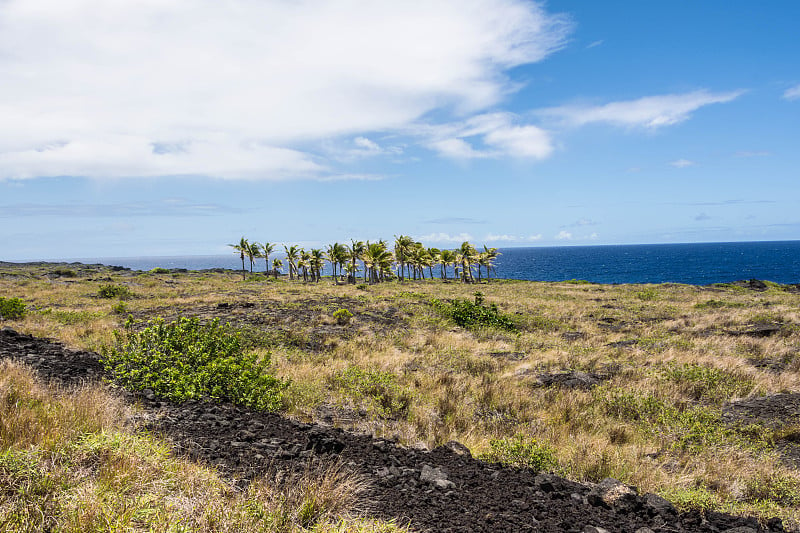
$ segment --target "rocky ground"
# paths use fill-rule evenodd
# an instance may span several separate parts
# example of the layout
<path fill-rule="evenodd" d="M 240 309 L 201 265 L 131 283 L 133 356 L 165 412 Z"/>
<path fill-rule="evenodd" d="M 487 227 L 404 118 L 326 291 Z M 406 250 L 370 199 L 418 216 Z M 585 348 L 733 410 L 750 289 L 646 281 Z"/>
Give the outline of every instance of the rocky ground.
<path fill-rule="evenodd" d="M 777 519 L 761 525 L 756 520 L 711 512 L 678 513 L 666 500 L 652 494 L 640 495 L 632 488 L 610 479 L 595 485 L 575 483 L 556 476 L 484 463 L 471 457 L 468 450 L 456 442 L 431 450 L 404 447 L 394 442 L 346 432 L 328 425 L 299 423 L 276 414 L 255 412 L 228 404 L 189 402 L 179 405 L 160 401 L 151 394 L 136 395 L 120 392 L 140 404 L 143 427 L 160 432 L 174 444 L 176 452 L 217 467 L 222 474 L 244 483 L 256 476 L 311 467 L 334 460 L 357 471 L 371 482 L 360 507 L 366 514 L 408 524 L 416 531 L 459 532 L 539 531 L 550 532 L 707 532 L 752 533 L 758 531 L 785 531 Z M 105 377 L 96 353 L 71 351 L 56 343 L 24 335 L 7 328 L 0 330 L 0 356 L 29 364 L 45 379 L 73 385 Z M 729 408 L 731 416 L 757 418 L 770 415 L 769 410 L 788 411 L 800 406 L 795 396 L 783 402 L 776 396 Z M 575 380 L 582 385 L 605 376 L 560 375 L 542 377 L 556 382 Z"/>

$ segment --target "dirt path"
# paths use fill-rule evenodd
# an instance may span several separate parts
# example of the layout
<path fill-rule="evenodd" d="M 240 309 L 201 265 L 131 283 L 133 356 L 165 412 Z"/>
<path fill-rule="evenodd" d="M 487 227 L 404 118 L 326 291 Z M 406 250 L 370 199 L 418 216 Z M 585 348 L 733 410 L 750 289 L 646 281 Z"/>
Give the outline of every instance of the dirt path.
<path fill-rule="evenodd" d="M 189 402 L 179 405 L 159 401 L 151 395 L 128 396 L 142 404 L 144 424 L 172 441 L 177 452 L 217 467 L 223 475 L 243 480 L 267 473 L 272 469 L 297 469 L 319 461 L 342 461 L 372 482 L 361 507 L 371 516 L 393 519 L 418 531 L 461 532 L 541 531 L 546 532 L 711 532 L 752 533 L 758 531 L 785 531 L 778 520 L 761 527 L 755 519 L 734 517 L 717 513 L 678 513 L 668 502 L 652 494 L 641 495 L 612 479 L 596 485 L 575 483 L 552 475 L 536 475 L 530 470 L 496 466 L 473 459 L 464 447 L 455 442 L 428 452 L 322 425 L 299 423 L 276 414 L 255 412 L 227 404 Z M 56 343 L 19 334 L 8 328 L 0 330 L 0 356 L 30 364 L 43 378 L 71 385 L 104 378 L 96 353 L 71 351 Z"/>

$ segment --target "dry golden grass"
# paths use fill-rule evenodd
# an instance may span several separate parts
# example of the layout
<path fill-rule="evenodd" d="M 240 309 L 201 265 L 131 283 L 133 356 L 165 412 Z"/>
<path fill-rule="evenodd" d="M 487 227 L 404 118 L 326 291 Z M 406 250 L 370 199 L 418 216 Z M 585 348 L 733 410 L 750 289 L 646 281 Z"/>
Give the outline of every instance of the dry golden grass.
<path fill-rule="evenodd" d="M 336 462 L 289 475 L 274 474 L 251 484 L 245 492 L 236 489 L 210 470 L 172 456 L 166 443 L 136 432 L 130 423 L 130 409 L 100 386 L 67 391 L 49 387 L 37 381 L 28 369 L 7 361 L 0 361 L 0 531 L 31 531 L 86 532 L 100 531 L 287 532 L 295 531 L 390 532 L 405 531 L 389 523 L 348 518 L 358 512 L 359 496 L 365 488 L 364 481 Z"/>
<path fill-rule="evenodd" d="M 668 497 L 682 505 L 779 516 L 796 523 L 800 506 L 800 479 L 777 459 L 771 441 L 732 431 L 719 417 L 724 402 L 753 395 L 800 391 L 800 296 L 774 288 L 759 293 L 734 287 L 700 287 L 680 285 L 606 285 L 502 281 L 472 285 L 435 280 L 371 285 L 364 290 L 352 285 L 263 280 L 242 282 L 238 274 L 140 274 L 127 272 L 93 273 L 94 282 L 79 276 L 67 283 L 47 278 L 45 268 L 32 276 L 0 276 L 0 293 L 25 299 L 35 308 L 13 326 L 21 331 L 57 338 L 76 348 L 98 349 L 111 341 L 110 333 L 127 315 L 114 310 L 119 301 L 98 299 L 98 286 L 111 283 L 127 286 L 135 296 L 122 303 L 139 318 L 188 315 L 219 316 L 270 334 L 255 348 L 270 353 L 276 374 L 293 381 L 284 400 L 290 415 L 312 420 L 321 405 L 351 413 L 340 422 L 349 427 L 432 447 L 454 439 L 463 442 L 477 455 L 488 452 L 492 442 L 518 436 L 548 445 L 557 457 L 559 473 L 578 480 L 598 480 L 608 475 Z M 492 329 L 464 330 L 437 313 L 429 299 L 473 299 L 476 290 L 519 325 L 519 333 Z M 609 374 L 613 377 L 591 391 L 538 387 L 537 374 L 571 370 Z M 781 331 L 767 338 L 732 334 L 764 322 L 784 324 Z M 344 307 L 355 315 L 347 326 L 337 325 L 332 313 Z M 217 311 L 217 304 L 252 302 L 253 306 Z M 770 489 L 766 479 L 780 479 L 780 487 Z M 385 409 L 396 400 L 404 409 Z"/>

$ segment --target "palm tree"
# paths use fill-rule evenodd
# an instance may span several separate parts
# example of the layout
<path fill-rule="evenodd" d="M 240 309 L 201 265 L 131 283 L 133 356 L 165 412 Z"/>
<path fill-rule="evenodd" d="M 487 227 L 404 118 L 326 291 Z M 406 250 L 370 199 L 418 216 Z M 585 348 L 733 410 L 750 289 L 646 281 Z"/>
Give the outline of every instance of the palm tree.
<path fill-rule="evenodd" d="M 234 251 L 239 253 L 242 263 L 242 271 L 243 279 L 245 279 L 245 265 L 244 260 L 246 252 L 249 248 L 249 242 L 243 236 L 238 244 L 227 244 L 234 249 Z"/>
<path fill-rule="evenodd" d="M 283 261 L 279 258 L 275 258 L 277 259 L 273 259 L 272 263 L 273 271 L 274 278 L 277 279 L 279 272 L 283 265 Z"/>
<path fill-rule="evenodd" d="M 267 242 L 264 242 L 261 246 L 264 259 L 265 259 L 265 268 L 268 273 L 269 271 L 269 254 L 273 252 L 275 244 Z"/>
<path fill-rule="evenodd" d="M 261 249 L 259 244 L 255 242 L 249 244 L 245 252 L 250 262 L 250 271 L 252 274 L 255 259 L 261 257 Z"/>
<path fill-rule="evenodd" d="M 442 273 L 441 271 L 442 279 L 447 280 L 447 266 L 450 264 L 455 262 L 455 251 L 443 249 L 441 250 L 438 258 L 441 265 Z"/>
<path fill-rule="evenodd" d="M 299 249 L 295 244 L 288 248 L 285 244 L 284 247 L 289 268 L 289 272 L 290 280 L 293 280 L 298 271 L 297 264 L 299 257 Z"/>
<path fill-rule="evenodd" d="M 328 246 L 327 253 L 327 258 L 331 265 L 332 269 L 333 280 L 335 284 L 338 283 L 337 274 L 337 266 L 342 266 L 347 260 L 347 248 L 338 242 Z"/>
<path fill-rule="evenodd" d="M 321 273 L 324 266 L 325 257 L 325 253 L 320 249 L 312 249 L 310 253 L 310 264 L 312 277 L 312 281 L 320 282 L 321 277 Z"/>
<path fill-rule="evenodd" d="M 303 272 L 303 277 L 304 281 L 308 282 L 308 269 L 310 265 L 311 256 L 308 252 L 301 248 L 300 251 L 300 259 L 298 262 L 298 268 L 301 268 Z"/>
<path fill-rule="evenodd" d="M 352 275 L 351 280 L 354 285 L 356 282 L 356 274 L 358 271 L 357 264 L 357 260 L 361 259 L 365 251 L 365 243 L 362 241 L 356 241 L 351 239 L 351 245 L 348 249 L 348 255 L 351 262 L 351 266 L 348 270 Z M 366 279 L 366 271 L 365 273 L 365 281 Z"/>
<path fill-rule="evenodd" d="M 477 253 L 474 247 L 467 241 L 464 241 L 459 250 L 461 256 L 462 272 L 462 281 L 467 282 L 473 282 L 474 280 L 471 269 L 473 260 L 475 260 Z"/>
<path fill-rule="evenodd" d="M 488 248 L 484 244 L 484 252 L 480 254 L 481 256 L 481 260 L 480 264 L 486 268 L 487 281 L 491 280 L 490 279 L 490 270 L 495 268 L 494 266 L 494 262 L 497 257 L 502 254 L 497 251 L 497 248 Z"/>
<path fill-rule="evenodd" d="M 386 248 L 386 243 L 382 240 L 376 243 L 371 243 L 367 241 L 365 251 L 363 255 L 363 260 L 365 264 L 365 268 L 369 275 L 369 283 L 376 283 L 386 278 L 386 273 L 391 271 L 392 254 Z M 365 277 L 368 275 L 365 271 Z"/>
<path fill-rule="evenodd" d="M 408 255 L 414 243 L 413 239 L 409 236 L 401 235 L 395 237 L 394 254 L 396 259 L 399 263 L 399 277 L 402 282 L 405 278 L 404 271 Z"/>
<path fill-rule="evenodd" d="M 433 247 L 431 248 L 427 248 L 426 252 L 426 265 L 429 269 L 430 278 L 433 279 L 433 275 L 432 270 L 433 265 L 439 262 L 439 257 L 442 251 L 437 248 Z"/>

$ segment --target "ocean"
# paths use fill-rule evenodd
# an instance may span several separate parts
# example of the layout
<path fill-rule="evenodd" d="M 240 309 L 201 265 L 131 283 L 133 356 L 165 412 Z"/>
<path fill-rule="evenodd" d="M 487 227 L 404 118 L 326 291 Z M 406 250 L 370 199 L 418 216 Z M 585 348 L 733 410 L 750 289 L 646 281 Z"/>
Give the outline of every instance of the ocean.
<path fill-rule="evenodd" d="M 683 244 L 621 245 L 506 248 L 501 248 L 493 277 L 528 280 L 555 281 L 578 279 L 598 283 L 660 283 L 669 282 L 700 285 L 756 278 L 781 283 L 800 283 L 800 241 L 778 241 L 772 242 L 695 243 Z M 216 268 L 241 269 L 239 257 L 232 253 L 225 255 L 108 258 L 81 258 L 80 262 L 123 266 L 135 270 L 149 270 L 153 268 L 183 268 L 193 270 Z M 264 271 L 264 262 L 262 258 L 256 262 L 256 271 Z M 269 258 L 282 258 L 282 254 L 276 253 Z M 448 275 L 452 276 L 452 268 L 448 268 Z"/>

